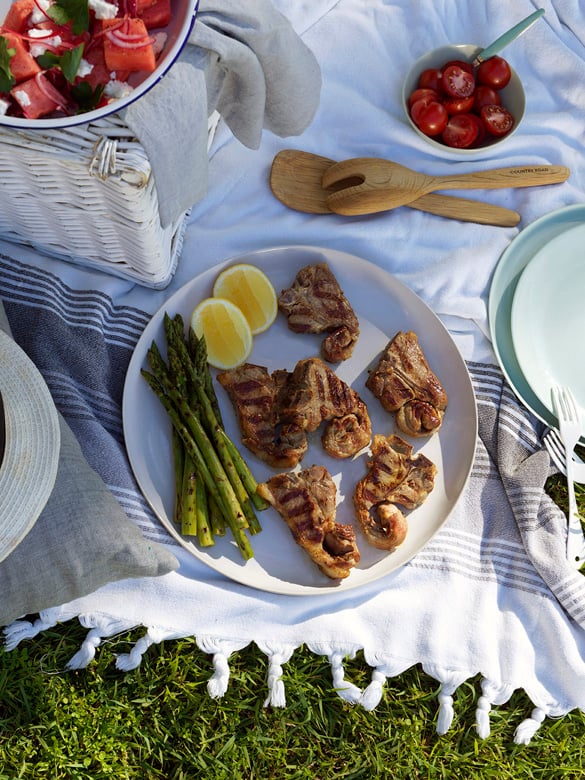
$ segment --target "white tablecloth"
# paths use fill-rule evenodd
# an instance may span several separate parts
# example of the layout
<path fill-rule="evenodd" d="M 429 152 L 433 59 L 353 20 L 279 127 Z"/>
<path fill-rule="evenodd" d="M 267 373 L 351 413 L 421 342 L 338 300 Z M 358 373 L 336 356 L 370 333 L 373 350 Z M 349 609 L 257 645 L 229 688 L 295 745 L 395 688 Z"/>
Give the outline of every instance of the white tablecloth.
<path fill-rule="evenodd" d="M 435 152 L 407 126 L 400 103 L 401 81 L 412 62 L 428 50 L 447 43 L 486 44 L 536 8 L 529 0 L 459 4 L 456 12 L 430 0 L 275 0 L 319 60 L 323 79 L 321 102 L 314 122 L 299 138 L 283 140 L 266 130 L 258 151 L 246 148 L 222 125 L 211 149 L 208 194 L 192 210 L 176 277 L 166 290 L 150 291 L 122 280 L 35 255 L 23 248 L 1 243 L 5 284 L 1 291 L 7 306 L 55 307 L 51 293 L 41 301 L 34 291 L 39 278 L 60 280 L 75 301 L 82 300 L 77 291 L 95 290 L 98 301 L 84 304 L 108 310 L 107 325 L 96 320 L 90 327 L 109 348 L 125 326 L 126 342 L 118 358 L 124 362 L 148 319 L 172 293 L 197 274 L 227 258 L 270 247 L 299 244 L 340 249 L 376 263 L 410 287 L 444 320 L 470 369 L 480 412 L 480 436 L 470 488 L 441 533 L 406 566 L 379 582 L 338 597 L 296 598 L 263 593 L 226 580 L 171 544 L 181 561 L 181 570 L 155 581 L 136 581 L 107 586 L 87 598 L 43 613 L 36 623 L 18 623 L 7 633 L 10 646 L 54 623 L 77 617 L 91 630 L 72 667 L 87 665 L 102 638 L 125 626 L 146 626 L 146 633 L 129 655 L 117 658 L 121 669 L 133 668 L 152 641 L 193 634 L 204 651 L 213 654 L 214 668 L 209 687 L 211 695 L 222 695 L 229 678 L 228 656 L 253 640 L 268 656 L 268 704 L 285 704 L 280 670 L 301 643 L 330 658 L 334 686 L 344 698 L 372 709 L 382 696 L 384 679 L 418 663 L 442 684 L 437 729 L 447 731 L 453 712 L 452 692 L 466 679 L 481 673 L 483 694 L 478 702 L 477 727 L 482 737 L 489 734 L 489 707 L 506 701 L 515 689 L 525 689 L 535 706 L 515 735 L 518 742 L 528 742 L 543 718 L 585 707 L 585 651 L 582 577 L 561 564 L 564 519 L 541 490 L 550 465 L 540 443 L 543 426 L 521 408 L 500 374 L 488 336 L 487 304 L 490 281 L 500 255 L 524 227 L 548 212 L 582 201 L 585 194 L 585 126 L 581 120 L 585 104 L 585 5 L 577 0 L 544 0 L 545 17 L 504 52 L 524 82 L 528 103 L 523 125 L 492 159 L 488 154 L 473 161 Z M 270 193 L 267 176 L 275 153 L 290 146 L 337 159 L 380 155 L 433 175 L 507 165 L 560 164 L 572 169 L 565 185 L 476 193 L 488 201 L 517 210 L 523 218 L 518 228 L 493 228 L 443 219 L 408 209 L 356 219 L 307 215 L 285 209 Z M 153 538 L 166 538 L 131 484 L 131 474 L 97 463 L 116 496 Z M 557 577 L 536 565 L 526 551 L 533 521 L 556 524 L 559 542 L 551 548 L 552 560 L 561 561 Z M 373 670 L 372 683 L 362 692 L 344 678 L 343 658 L 362 649 Z M 90 326 L 71 317 L 67 324 L 74 336 Z M 75 423 L 67 396 L 59 407 Z M 87 458 L 99 461 L 86 440 Z M 75 388 L 91 400 L 91 388 Z"/>

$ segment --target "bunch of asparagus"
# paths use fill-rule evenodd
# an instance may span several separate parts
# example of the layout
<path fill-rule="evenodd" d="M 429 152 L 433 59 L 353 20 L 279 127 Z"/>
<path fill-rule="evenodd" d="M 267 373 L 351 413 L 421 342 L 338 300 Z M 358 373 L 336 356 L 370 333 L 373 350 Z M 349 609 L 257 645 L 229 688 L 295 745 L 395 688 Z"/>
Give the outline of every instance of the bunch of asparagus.
<path fill-rule="evenodd" d="M 257 482 L 237 448 L 225 431 L 207 360 L 207 351 L 204 337 L 199 338 L 190 327 L 186 336 L 183 318 L 178 314 L 172 317 L 165 313 L 164 324 L 167 352 L 167 363 L 153 340 L 147 354 L 150 371 L 142 369 L 141 373 L 164 406 L 172 422 L 175 483 L 175 502 L 174 519 L 180 526 L 182 534 L 197 536 L 198 542 L 203 547 L 214 545 L 216 536 L 223 536 L 228 526 L 245 561 L 254 556 L 246 531 L 254 535 L 261 530 L 256 511 L 266 509 L 269 504 L 256 493 Z"/>

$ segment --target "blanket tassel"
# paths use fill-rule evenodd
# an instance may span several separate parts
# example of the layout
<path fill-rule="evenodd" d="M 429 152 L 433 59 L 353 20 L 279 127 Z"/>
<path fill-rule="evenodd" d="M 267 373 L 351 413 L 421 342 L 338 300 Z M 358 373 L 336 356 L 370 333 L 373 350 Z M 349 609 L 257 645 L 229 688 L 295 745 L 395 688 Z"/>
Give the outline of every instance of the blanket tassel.
<path fill-rule="evenodd" d="M 500 705 L 506 703 L 515 689 L 512 686 L 504 684 L 498 685 L 483 678 L 481 685 L 482 685 L 482 694 L 479 699 L 476 711 L 476 726 L 479 738 L 486 739 L 490 736 L 490 720 L 489 715 L 491 710 L 492 704 Z"/>
<path fill-rule="evenodd" d="M 248 641 L 236 646 L 232 643 L 228 643 L 220 639 L 216 639 L 212 637 L 203 637 L 196 640 L 198 646 L 203 652 L 212 656 L 212 662 L 214 671 L 207 684 L 207 690 L 209 695 L 215 699 L 223 697 L 227 690 L 230 674 L 230 669 L 228 660 L 232 653 L 245 647 Z"/>
<path fill-rule="evenodd" d="M 14 649 L 24 640 L 33 638 L 44 631 L 49 629 L 55 626 L 57 622 L 53 620 L 50 621 L 43 619 L 42 612 L 39 618 L 32 622 L 24 620 L 18 620 L 4 627 L 5 650 L 9 652 Z"/>
<path fill-rule="evenodd" d="M 437 718 L 436 732 L 440 735 L 446 734 L 451 727 L 455 715 L 454 706 L 453 695 L 460 685 L 468 679 L 468 675 L 462 672 L 449 670 L 429 663 L 423 665 L 423 670 L 440 683 L 440 689 L 438 695 L 438 700 L 439 706 Z"/>
<path fill-rule="evenodd" d="M 345 680 L 343 662 L 344 654 L 340 652 L 334 652 L 329 655 L 329 659 L 332 671 L 333 683 L 334 688 L 339 696 L 345 701 L 351 704 L 355 704 L 359 702 L 362 697 L 362 692 L 360 688 L 354 684 Z"/>
<path fill-rule="evenodd" d="M 384 686 L 387 678 L 385 674 L 379 668 L 375 668 L 372 672 L 371 681 L 365 689 L 362 694 L 359 702 L 364 709 L 368 711 L 371 711 L 376 708 L 382 699 Z"/>
<path fill-rule="evenodd" d="M 136 641 L 129 653 L 121 654 L 116 654 L 116 668 L 122 671 L 130 671 L 136 669 L 141 663 L 143 656 L 152 644 L 159 644 L 166 639 L 176 639 L 182 637 L 184 634 L 179 634 L 162 629 L 149 627 L 145 635 Z"/>
<path fill-rule="evenodd" d="M 95 657 L 96 651 L 104 639 L 114 636 L 114 635 L 131 629 L 134 625 L 127 622 L 104 618 L 93 615 L 83 614 L 78 618 L 81 625 L 89 630 L 79 650 L 72 657 L 68 662 L 66 666 L 67 670 L 75 670 L 85 668 Z"/>
<path fill-rule="evenodd" d="M 259 649 L 264 652 L 268 659 L 267 683 L 268 691 L 268 695 L 264 702 L 264 707 L 278 707 L 282 708 L 286 706 L 286 699 L 284 683 L 282 679 L 283 673 L 283 665 L 289 661 L 294 651 L 294 646 L 274 645 L 273 643 L 257 642 Z"/>
<path fill-rule="evenodd" d="M 514 737 L 515 744 L 524 745 L 528 745 L 533 737 L 540 727 L 546 717 L 545 711 L 538 707 L 537 707 L 532 710 L 531 716 L 520 723 L 515 732 Z"/>

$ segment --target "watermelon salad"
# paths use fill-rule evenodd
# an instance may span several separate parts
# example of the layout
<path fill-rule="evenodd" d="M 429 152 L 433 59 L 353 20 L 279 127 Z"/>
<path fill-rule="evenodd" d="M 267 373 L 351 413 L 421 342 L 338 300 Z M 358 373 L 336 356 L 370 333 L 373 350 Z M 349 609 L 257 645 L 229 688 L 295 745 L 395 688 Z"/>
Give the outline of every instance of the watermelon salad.
<path fill-rule="evenodd" d="M 167 36 L 164 30 L 171 20 L 171 0 L 14 0 L 0 28 L 0 114 L 29 119 L 75 115 L 93 110 L 129 94 L 133 87 L 157 68 L 157 59 L 165 45 Z"/>

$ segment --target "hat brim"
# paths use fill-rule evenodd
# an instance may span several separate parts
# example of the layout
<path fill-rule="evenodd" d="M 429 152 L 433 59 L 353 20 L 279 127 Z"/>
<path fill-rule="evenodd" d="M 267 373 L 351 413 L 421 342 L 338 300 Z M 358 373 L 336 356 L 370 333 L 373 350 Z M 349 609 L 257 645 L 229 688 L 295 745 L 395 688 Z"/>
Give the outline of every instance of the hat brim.
<path fill-rule="evenodd" d="M 0 392 L 2 396 L 4 411 L 5 437 L 4 455 L 0 467 L 0 561 L 4 560 L 18 545 L 35 524 L 53 489 L 57 473 L 60 448 L 60 431 L 58 414 L 48 388 L 42 376 L 32 361 L 10 336 L 0 329 Z"/>

